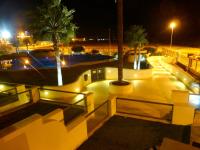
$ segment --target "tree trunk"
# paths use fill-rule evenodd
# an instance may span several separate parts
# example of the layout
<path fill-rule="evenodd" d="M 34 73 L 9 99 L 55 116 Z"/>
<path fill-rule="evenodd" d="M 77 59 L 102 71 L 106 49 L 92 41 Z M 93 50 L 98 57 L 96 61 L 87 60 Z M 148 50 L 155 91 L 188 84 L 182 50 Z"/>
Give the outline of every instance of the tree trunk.
<path fill-rule="evenodd" d="M 137 46 L 133 49 L 135 49 L 134 52 L 134 61 L 133 68 L 136 69 L 137 69 Z"/>
<path fill-rule="evenodd" d="M 58 38 L 56 34 L 53 34 L 52 37 L 53 45 L 55 52 L 56 57 L 57 71 L 57 76 L 58 86 L 62 86 L 63 85 L 62 74 L 61 66 L 60 55 L 58 44 Z"/>
<path fill-rule="evenodd" d="M 138 55 L 138 62 L 137 69 L 140 70 L 141 61 L 140 57 L 141 53 L 141 43 L 139 44 Z"/>
<path fill-rule="evenodd" d="M 28 44 L 26 44 L 27 52 L 28 53 L 29 53 L 28 48 Z"/>
<path fill-rule="evenodd" d="M 121 82 L 122 82 L 123 78 L 123 0 L 117 0 L 118 20 L 118 81 Z"/>

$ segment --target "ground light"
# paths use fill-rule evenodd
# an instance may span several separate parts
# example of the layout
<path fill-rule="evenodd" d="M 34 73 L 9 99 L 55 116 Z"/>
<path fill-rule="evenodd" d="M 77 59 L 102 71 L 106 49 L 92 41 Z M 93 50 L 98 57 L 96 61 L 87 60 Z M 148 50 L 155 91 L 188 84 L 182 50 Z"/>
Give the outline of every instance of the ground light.
<path fill-rule="evenodd" d="M 25 68 L 23 69 L 27 69 L 27 66 L 26 65 L 22 66 Z"/>
<path fill-rule="evenodd" d="M 29 64 L 30 63 L 28 59 L 27 58 L 24 62 L 26 63 L 24 64 Z"/>
<path fill-rule="evenodd" d="M 76 88 L 75 91 L 76 92 L 80 92 L 80 88 Z"/>
<path fill-rule="evenodd" d="M 46 91 L 43 93 L 47 96 L 49 93 L 50 92 Z"/>
<path fill-rule="evenodd" d="M 4 85 L 0 85 L 0 90 L 3 90 L 4 89 Z"/>
<path fill-rule="evenodd" d="M 64 67 L 66 64 L 65 60 L 62 60 L 61 63 Z"/>

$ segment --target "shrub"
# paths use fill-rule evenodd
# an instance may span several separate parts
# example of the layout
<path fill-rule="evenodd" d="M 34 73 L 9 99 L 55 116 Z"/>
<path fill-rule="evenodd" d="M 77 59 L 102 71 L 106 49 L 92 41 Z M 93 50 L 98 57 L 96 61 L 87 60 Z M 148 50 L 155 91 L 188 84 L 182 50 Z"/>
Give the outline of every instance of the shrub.
<path fill-rule="evenodd" d="M 99 50 L 94 49 L 90 52 L 93 54 L 99 54 L 100 53 Z"/>
<path fill-rule="evenodd" d="M 85 48 L 82 46 L 73 46 L 72 49 L 73 52 L 76 53 L 80 53 L 85 51 Z"/>

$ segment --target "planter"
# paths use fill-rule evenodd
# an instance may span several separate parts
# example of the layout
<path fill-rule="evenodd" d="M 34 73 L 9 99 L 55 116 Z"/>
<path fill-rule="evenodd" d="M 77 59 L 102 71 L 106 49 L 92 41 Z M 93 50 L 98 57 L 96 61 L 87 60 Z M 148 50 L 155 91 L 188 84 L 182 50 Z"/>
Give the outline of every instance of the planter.
<path fill-rule="evenodd" d="M 119 81 L 113 81 L 115 82 L 110 82 L 109 87 L 109 93 L 115 95 L 120 95 L 118 94 L 123 95 L 129 94 L 133 91 L 133 87 L 131 83 L 130 82 L 126 82 L 124 81 L 121 83 L 117 82 Z"/>

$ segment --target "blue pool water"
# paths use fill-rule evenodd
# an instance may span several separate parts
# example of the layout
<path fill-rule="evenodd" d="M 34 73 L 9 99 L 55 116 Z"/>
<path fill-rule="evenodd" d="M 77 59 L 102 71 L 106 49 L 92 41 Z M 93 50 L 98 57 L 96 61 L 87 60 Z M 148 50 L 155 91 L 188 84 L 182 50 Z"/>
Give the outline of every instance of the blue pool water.
<path fill-rule="evenodd" d="M 40 57 L 38 58 L 30 54 L 26 57 L 15 58 L 13 59 L 8 63 L 10 63 L 9 67 L 4 68 L 6 67 L 2 65 L 1 64 L 1 69 L 12 70 L 20 70 L 38 68 L 55 68 L 56 66 L 56 61 L 55 57 L 51 57 L 47 56 L 45 57 Z M 103 60 L 110 59 L 114 58 L 113 57 L 105 55 L 99 55 L 101 54 L 96 55 L 88 54 L 81 54 L 79 55 L 65 55 L 61 56 L 61 61 L 65 63 L 62 64 L 62 67 L 67 67 L 85 62 L 91 62 Z"/>

